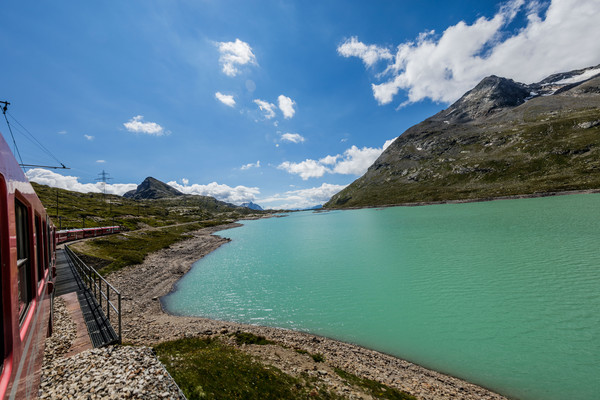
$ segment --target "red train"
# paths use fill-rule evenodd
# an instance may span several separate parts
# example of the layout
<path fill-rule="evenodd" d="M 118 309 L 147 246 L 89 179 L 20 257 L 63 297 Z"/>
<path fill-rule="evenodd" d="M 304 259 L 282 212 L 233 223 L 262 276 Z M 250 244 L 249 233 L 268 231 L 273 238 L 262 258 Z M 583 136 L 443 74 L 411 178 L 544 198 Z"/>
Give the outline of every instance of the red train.
<path fill-rule="evenodd" d="M 15 159 L 3 137 L 0 134 L 0 257 L 1 261 L 0 282 L 1 315 L 0 322 L 0 352 L 3 362 L 0 378 L 0 398 L 36 398 L 39 386 L 39 372 L 43 358 L 44 342 L 51 328 L 50 312 L 55 266 L 55 229 L 39 199 Z"/>
<path fill-rule="evenodd" d="M 89 228 L 77 229 L 63 230 L 56 232 L 56 243 L 59 244 L 69 241 L 99 236 L 116 233 L 120 233 L 120 226 L 110 226 L 108 227 L 103 227 Z"/>
<path fill-rule="evenodd" d="M 36 398 L 38 394 L 45 339 L 51 331 L 51 307 L 56 269 L 56 245 L 67 241 L 118 232 L 118 226 L 72 230 L 57 232 L 50 218 L 31 185 L 18 164 L 5 140 L 0 133 L 0 314 L 0 355 L 3 362 L 0 377 L 0 398 L 21 399 Z"/>

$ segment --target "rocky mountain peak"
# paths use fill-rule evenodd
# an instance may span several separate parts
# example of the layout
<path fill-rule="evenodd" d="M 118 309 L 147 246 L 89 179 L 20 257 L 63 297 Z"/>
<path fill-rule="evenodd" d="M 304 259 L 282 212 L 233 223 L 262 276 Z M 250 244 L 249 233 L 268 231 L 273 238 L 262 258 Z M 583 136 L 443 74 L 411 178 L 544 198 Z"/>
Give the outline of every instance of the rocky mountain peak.
<path fill-rule="evenodd" d="M 466 122 L 488 116 L 492 113 L 508 107 L 514 107 L 524 102 L 526 98 L 530 96 L 530 91 L 527 85 L 513 81 L 513 80 L 492 75 L 485 78 L 474 88 L 468 92 L 446 110 L 442 111 L 438 116 L 450 122 L 457 123 Z"/>
<path fill-rule="evenodd" d="M 184 195 L 180 191 L 152 177 L 147 177 L 135 190 L 127 192 L 122 196 L 124 197 L 136 199 L 155 199 L 173 197 Z"/>
<path fill-rule="evenodd" d="M 251 201 L 250 202 L 246 202 L 241 204 L 240 206 L 243 207 L 253 210 L 263 211 L 263 209 L 260 205 L 256 204 Z"/>
<path fill-rule="evenodd" d="M 537 83 L 525 84 L 495 76 L 487 77 L 445 110 L 409 128 L 394 141 L 369 168 L 365 174 L 331 198 L 324 208 L 389 205 L 405 203 L 489 198 L 536 193 L 546 193 L 576 190 L 597 190 L 600 186 L 600 120 L 598 112 L 600 108 L 600 65 L 593 67 L 555 74 Z"/>

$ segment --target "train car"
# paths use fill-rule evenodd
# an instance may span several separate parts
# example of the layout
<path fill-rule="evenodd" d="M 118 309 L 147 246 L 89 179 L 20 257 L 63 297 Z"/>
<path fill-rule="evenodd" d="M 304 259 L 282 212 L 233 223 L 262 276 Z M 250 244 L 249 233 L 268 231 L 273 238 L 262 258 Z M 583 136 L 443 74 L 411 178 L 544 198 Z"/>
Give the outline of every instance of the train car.
<path fill-rule="evenodd" d="M 4 138 L 0 135 L 0 295 L 1 302 L 0 335 L 0 354 L 3 361 L 0 377 L 0 398 L 21 399 L 36 398 L 38 394 L 45 339 L 51 331 L 51 302 L 55 271 L 55 229 L 38 197 L 14 157 Z"/>
<path fill-rule="evenodd" d="M 63 230 L 56 232 L 56 243 L 59 244 L 75 240 L 100 236 L 116 233 L 120 233 L 120 226 L 110 226 L 108 227 L 97 227 L 91 228 L 77 229 Z"/>

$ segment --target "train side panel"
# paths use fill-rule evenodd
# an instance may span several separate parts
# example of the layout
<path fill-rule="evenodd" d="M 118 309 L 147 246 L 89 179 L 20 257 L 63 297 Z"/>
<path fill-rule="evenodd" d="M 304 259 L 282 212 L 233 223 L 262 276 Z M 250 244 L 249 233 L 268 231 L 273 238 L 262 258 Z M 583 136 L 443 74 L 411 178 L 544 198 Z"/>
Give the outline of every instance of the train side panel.
<path fill-rule="evenodd" d="M 77 229 L 63 230 L 56 232 L 56 244 L 61 244 L 70 241 L 72 241 L 84 238 L 88 238 L 106 235 L 120 232 L 120 226 L 110 226 L 108 227 L 99 227 L 93 228 Z"/>
<path fill-rule="evenodd" d="M 51 294 L 49 289 L 53 280 L 52 272 L 55 263 L 54 252 L 53 228 L 45 210 L 27 179 L 19 167 L 3 137 L 0 134 L 0 251 L 1 267 L 0 274 L 1 324 L 0 353 L 3 362 L 0 377 L 0 398 L 14 398 L 18 399 L 35 398 L 38 392 L 45 339 L 49 331 L 50 319 Z"/>

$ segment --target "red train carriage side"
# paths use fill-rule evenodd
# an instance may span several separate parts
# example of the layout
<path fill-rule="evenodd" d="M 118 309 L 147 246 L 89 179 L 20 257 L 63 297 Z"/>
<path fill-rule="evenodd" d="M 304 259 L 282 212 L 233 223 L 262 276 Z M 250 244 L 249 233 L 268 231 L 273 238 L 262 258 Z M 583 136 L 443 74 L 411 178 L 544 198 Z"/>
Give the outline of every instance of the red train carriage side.
<path fill-rule="evenodd" d="M 79 229 L 63 230 L 56 232 L 56 243 L 59 244 L 66 242 L 80 239 L 93 237 L 111 234 L 120 232 L 120 226 L 110 226 L 108 227 L 102 227 Z"/>
<path fill-rule="evenodd" d="M 0 398 L 33 398 L 37 397 L 45 339 L 51 326 L 50 316 L 51 298 L 55 267 L 55 230 L 44 208 L 12 154 L 4 138 L 0 135 L 0 297 L 1 301 L 0 336 L 0 355 L 2 359 L 2 370 L 0 376 Z"/>

